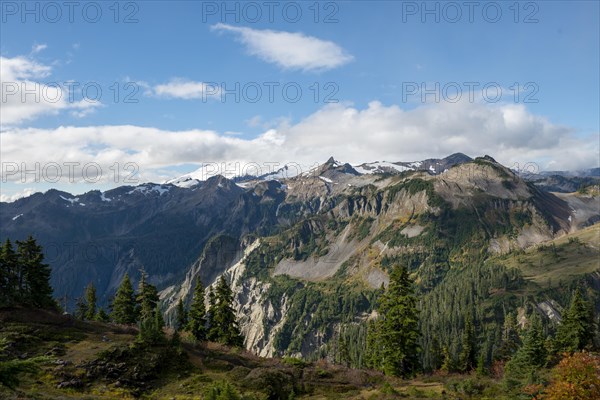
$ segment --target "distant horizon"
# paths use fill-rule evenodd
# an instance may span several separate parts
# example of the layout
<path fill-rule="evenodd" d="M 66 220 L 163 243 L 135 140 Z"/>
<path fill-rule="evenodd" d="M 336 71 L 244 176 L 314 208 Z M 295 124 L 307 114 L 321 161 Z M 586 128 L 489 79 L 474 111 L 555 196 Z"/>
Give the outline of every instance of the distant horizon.
<path fill-rule="evenodd" d="M 2 112 L 0 116 L 0 155 L 2 159 L 0 200 L 13 199 L 31 192 L 57 187 L 81 193 L 86 186 L 81 177 L 97 174 L 93 187 L 103 190 L 120 185 L 132 173 L 142 182 L 160 182 L 189 173 L 206 162 L 277 163 L 294 162 L 311 165 L 333 155 L 352 164 L 377 160 L 420 160 L 454 153 L 489 154 L 505 165 L 535 163 L 540 170 L 570 171 L 600 166 L 600 3 L 587 1 L 526 3 L 488 2 L 467 7 L 459 3 L 437 3 L 368 1 L 307 3 L 297 2 L 252 3 L 230 2 L 120 2 L 117 7 L 96 1 L 70 10 L 68 4 L 3 2 L 0 56 L 2 83 Z"/>
<path fill-rule="evenodd" d="M 237 178 L 248 178 L 237 182 L 238 183 L 254 180 L 251 178 L 259 178 L 264 175 L 271 175 L 288 167 L 293 164 L 300 167 L 307 167 L 299 173 L 306 173 L 313 169 L 323 165 L 331 158 L 342 164 L 348 164 L 355 168 L 364 165 L 369 165 L 381 163 L 388 163 L 395 164 L 404 163 L 408 164 L 413 163 L 418 163 L 428 160 L 442 160 L 457 155 L 463 155 L 473 160 L 487 156 L 492 157 L 495 161 L 517 173 L 549 174 L 550 173 L 580 173 L 592 171 L 600 168 L 600 166 L 579 169 L 577 170 L 545 170 L 537 169 L 537 164 L 528 162 L 518 165 L 509 166 L 496 160 L 494 156 L 489 154 L 474 156 L 470 156 L 461 152 L 456 152 L 444 157 L 436 158 L 432 157 L 421 160 L 401 161 L 395 161 L 379 160 L 359 163 L 348 163 L 338 159 L 334 156 L 330 156 L 328 160 L 310 165 L 296 163 L 292 161 L 283 164 L 275 163 L 266 164 L 265 167 L 276 169 L 269 174 L 260 173 L 256 175 L 248 174 L 234 175 L 228 176 L 218 173 L 207 175 L 205 179 L 193 178 L 188 179 L 201 182 L 206 181 L 212 178 L 221 177 L 235 182 Z M 83 192 L 74 192 L 69 190 L 69 187 L 81 187 L 81 185 L 59 186 L 46 188 L 45 190 L 33 191 L 17 198 L 7 200 L 3 199 L 0 202 L 5 203 L 11 203 L 38 193 L 45 194 L 49 191 L 55 190 L 59 192 L 66 193 L 74 197 L 80 196 L 97 191 L 104 193 L 122 187 L 135 187 L 147 185 L 165 186 L 172 185 L 186 190 L 185 186 L 178 185 L 173 182 L 182 178 L 186 178 L 198 170 L 193 170 L 179 176 L 173 177 L 161 182 L 145 181 L 134 182 L 117 184 L 105 189 L 96 188 L 92 188 Z M 296 176 L 283 176 L 278 179 L 290 179 Z M 222 164 L 218 162 L 204 164 L 207 165 Z M 253 167 L 258 163 L 248 163 Z M 422 169 L 418 169 L 414 172 L 421 171 L 427 171 Z M 82 186 L 89 186 L 92 184 L 88 183 Z M 359 171 L 356 172 L 363 174 Z"/>

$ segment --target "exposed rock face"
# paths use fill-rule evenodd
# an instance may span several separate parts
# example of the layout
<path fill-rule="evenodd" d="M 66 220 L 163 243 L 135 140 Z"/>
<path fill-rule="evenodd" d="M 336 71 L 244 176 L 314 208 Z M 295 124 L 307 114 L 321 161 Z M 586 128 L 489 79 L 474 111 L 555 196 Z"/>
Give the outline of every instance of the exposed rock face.
<path fill-rule="evenodd" d="M 545 301 L 537 304 L 538 309 L 542 311 L 546 317 L 552 321 L 560 323 L 562 320 L 561 312 L 559 311 L 560 307 L 554 300 Z"/>
<path fill-rule="evenodd" d="M 225 275 L 229 280 L 234 297 L 234 304 L 241 333 L 244 335 L 246 349 L 262 357 L 272 357 L 275 353 L 274 340 L 276 334 L 285 321 L 288 305 L 288 298 L 284 295 L 280 300 L 281 307 L 276 310 L 271 302 L 265 296 L 271 284 L 262 282 L 253 277 L 246 279 L 242 278 L 246 268 L 246 257 L 259 246 L 261 240 L 257 240 L 244 249 L 244 255 L 240 260 L 225 271 Z M 217 284 L 213 281 L 212 285 Z"/>
<path fill-rule="evenodd" d="M 276 354 L 274 343 L 275 335 L 284 323 L 289 306 L 287 297 L 284 295 L 280 300 L 281 307 L 276 309 L 270 301 L 263 298 L 270 285 L 259 282 L 255 278 L 251 278 L 241 284 L 234 287 L 235 293 L 236 308 L 240 329 L 245 338 L 245 345 L 246 349 L 262 357 L 271 357 Z"/>
<path fill-rule="evenodd" d="M 191 302 L 193 291 L 198 277 L 204 285 L 210 285 L 214 283 L 220 275 L 226 271 L 227 267 L 237 262 L 243 257 L 242 244 L 235 238 L 228 236 L 221 235 L 213 238 L 209 242 L 205 247 L 202 254 L 196 262 L 194 262 L 186 274 L 185 278 L 181 284 L 177 286 L 173 285 L 166 288 L 160 292 L 160 298 L 167 305 L 166 312 L 166 321 L 170 323 L 173 319 L 175 315 L 175 309 L 180 299 L 187 303 Z"/>
<path fill-rule="evenodd" d="M 358 240 L 349 240 L 348 237 L 351 231 L 348 226 L 341 234 L 331 240 L 328 252 L 325 256 L 319 257 L 310 257 L 305 260 L 282 259 L 277 265 L 274 270 L 273 275 L 287 275 L 296 278 L 315 281 L 329 278 L 337 272 L 342 264 L 350 258 L 359 244 Z"/>
<path fill-rule="evenodd" d="M 0 206 L 1 236 L 19 239 L 32 232 L 43 246 L 53 249 L 52 242 L 73 242 L 99 249 L 95 260 L 85 260 L 85 252 L 64 260 L 49 260 L 54 268 L 53 285 L 61 289 L 55 295 L 77 297 L 88 282 L 93 280 L 104 300 L 117 287 L 126 272 L 137 280 L 139 268 L 144 267 L 158 287 L 170 322 L 179 299 L 189 304 L 197 277 L 206 285 L 213 285 L 223 273 L 231 281 L 236 310 L 247 349 L 264 357 L 277 354 L 275 340 L 296 305 L 292 290 L 270 299 L 274 283 L 282 274 L 307 284 L 322 284 L 342 276 L 368 290 L 388 284 L 385 262 L 410 262 L 415 274 L 426 276 L 433 286 L 441 280 L 451 261 L 447 254 L 427 271 L 420 271 L 424 261 L 435 254 L 436 239 L 443 238 L 446 247 L 475 240 L 480 255 L 505 253 L 530 246 L 579 229 L 600 219 L 599 196 L 546 193 L 488 157 L 472 160 L 460 153 L 444 159 L 410 163 L 366 165 L 356 168 L 331 159 L 321 166 L 287 179 L 245 181 L 241 186 L 228 179 L 218 176 L 185 188 L 172 185 L 145 185 L 119 188 L 105 193 L 93 192 L 77 197 L 62 192 L 52 191 Z M 310 331 L 295 350 L 305 355 L 324 346 L 339 326 L 339 321 L 324 321 L 327 329 Z M 264 274 L 246 275 L 248 257 L 263 243 L 267 244 L 270 255 L 261 261 Z M 297 327 L 308 324 L 317 312 L 307 308 L 295 322 Z M 561 317 L 553 303 L 540 303 L 539 308 L 550 318 Z M 454 258 L 463 257 L 463 249 L 457 249 Z"/>

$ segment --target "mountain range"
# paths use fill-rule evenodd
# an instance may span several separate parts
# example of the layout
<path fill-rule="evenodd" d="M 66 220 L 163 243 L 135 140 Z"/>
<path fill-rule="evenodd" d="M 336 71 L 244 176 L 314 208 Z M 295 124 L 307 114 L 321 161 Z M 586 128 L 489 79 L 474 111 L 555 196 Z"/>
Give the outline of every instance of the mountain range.
<path fill-rule="evenodd" d="M 149 183 L 75 195 L 55 190 L 34 194 L 11 203 L 0 203 L 0 239 L 21 239 L 32 234 L 43 247 L 53 269 L 52 282 L 56 295 L 71 309 L 89 281 L 95 284 L 101 304 L 107 304 L 126 272 L 136 281 L 142 267 L 159 290 L 169 320 L 179 299 L 189 302 L 197 276 L 208 286 L 225 273 L 234 290 L 237 312 L 248 349 L 262 356 L 293 354 L 309 357 L 332 351 L 332 339 L 341 334 L 364 341 L 364 323 L 374 310 L 374 299 L 379 288 L 387 283 L 389 268 L 397 262 L 408 266 L 422 296 L 425 316 L 439 307 L 440 297 L 456 279 L 480 281 L 490 267 L 490 289 L 479 299 L 485 304 L 497 290 L 515 289 L 502 297 L 502 307 L 516 310 L 523 292 L 535 297 L 534 305 L 548 314 L 560 315 L 560 296 L 551 294 L 554 286 L 588 278 L 597 283 L 598 273 L 597 223 L 600 219 L 597 169 L 578 173 L 521 173 L 501 165 L 489 156 L 474 158 L 458 153 L 445 158 L 408 162 L 371 162 L 353 166 L 331 158 L 323 164 L 305 169 L 286 168 L 259 176 L 208 176 L 203 170 L 160 184 Z M 512 263 L 510 256 L 533 257 L 543 245 L 572 236 L 584 238 L 577 266 L 556 261 L 546 263 L 543 274 Z M 439 338 L 451 340 L 452 332 L 441 319 L 422 328 L 439 331 Z M 498 313 L 500 305 L 495 301 L 481 312 Z M 543 279 L 559 276 L 560 280 L 549 284 Z"/>

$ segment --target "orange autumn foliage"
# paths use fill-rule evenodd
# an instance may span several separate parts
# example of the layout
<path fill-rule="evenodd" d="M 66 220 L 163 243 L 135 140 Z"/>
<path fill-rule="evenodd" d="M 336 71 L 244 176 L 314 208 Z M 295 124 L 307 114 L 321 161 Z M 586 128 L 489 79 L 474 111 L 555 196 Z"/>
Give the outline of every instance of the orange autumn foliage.
<path fill-rule="evenodd" d="M 571 355 L 565 353 L 564 357 L 557 366 L 553 368 L 553 379 L 540 398 L 544 400 L 600 400 L 600 356 L 585 352 L 579 352 Z"/>

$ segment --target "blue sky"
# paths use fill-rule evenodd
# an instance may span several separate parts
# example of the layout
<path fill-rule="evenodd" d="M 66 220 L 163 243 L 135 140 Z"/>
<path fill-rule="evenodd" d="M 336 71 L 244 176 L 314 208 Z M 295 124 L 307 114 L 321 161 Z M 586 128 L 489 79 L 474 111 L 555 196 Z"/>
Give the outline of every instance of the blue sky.
<path fill-rule="evenodd" d="M 142 1 L 119 3 L 117 16 L 113 2 L 79 2 L 73 12 L 73 22 L 69 22 L 69 8 L 56 1 L 63 16 L 53 23 L 56 10 L 42 2 L 27 2 L 28 15 L 21 2 L 2 2 L 1 49 L 2 62 L 2 159 L 12 165 L 74 161 L 98 163 L 104 170 L 115 163 L 134 162 L 139 168 L 142 180 L 160 181 L 197 168 L 204 162 L 301 162 L 309 165 L 331 154 L 345 162 L 414 160 L 462 151 L 474 156 L 489 152 L 506 164 L 537 162 L 541 169 L 562 169 L 598 166 L 600 10 L 596 1 L 478 2 L 471 11 L 463 2 L 344 1 L 336 2 L 273 2 L 272 20 L 265 2 L 240 2 Z M 2 196 L 5 201 L 26 191 L 59 187 L 76 193 L 92 189 L 89 184 L 22 180 L 3 166 Z M 24 81 L 37 88 L 42 100 L 33 105 L 33 96 L 21 98 Z M 49 93 L 49 83 L 57 81 L 62 101 L 45 104 Z M 433 92 L 423 98 L 417 88 L 437 86 L 442 90 L 437 103 Z M 100 180 L 93 187 L 106 188 L 122 182 Z M 103 90 L 98 102 L 89 102 L 97 87 Z M 469 101 L 467 81 L 474 85 L 474 101 Z M 233 94 L 222 97 L 223 86 L 241 97 L 236 102 Z M 486 98 L 480 91 L 485 84 L 493 91 Z M 457 87 L 463 92 L 460 101 L 453 102 Z M 500 100 L 492 102 L 496 89 L 503 90 Z M 239 12 L 222 15 L 224 5 Z M 68 81 L 81 85 L 70 92 Z M 97 8 L 103 13 L 92 24 Z M 256 5 L 263 15 L 255 19 Z M 88 86 L 87 98 L 80 88 Z"/>

